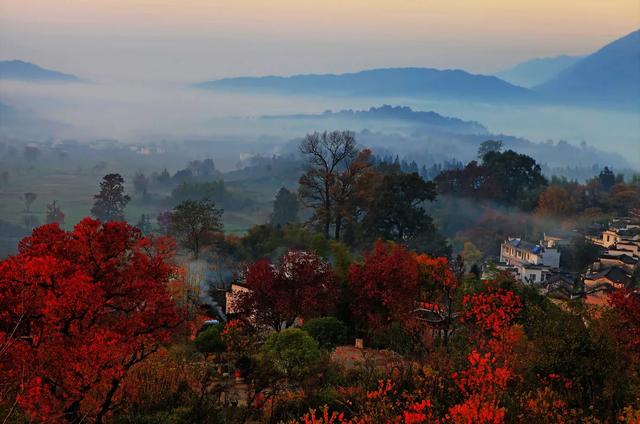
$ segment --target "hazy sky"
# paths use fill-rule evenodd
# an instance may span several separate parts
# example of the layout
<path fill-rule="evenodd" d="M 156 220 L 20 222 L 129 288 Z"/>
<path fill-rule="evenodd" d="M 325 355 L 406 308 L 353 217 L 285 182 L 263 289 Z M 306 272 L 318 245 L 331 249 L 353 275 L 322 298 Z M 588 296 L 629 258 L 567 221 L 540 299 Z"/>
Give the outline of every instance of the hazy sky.
<path fill-rule="evenodd" d="M 93 79 L 194 81 L 225 76 L 350 71 L 374 67 L 403 66 L 428 66 L 440 68 L 461 68 L 486 74 L 529 58 L 562 54 L 585 54 L 640 27 L 640 0 L 266 0 L 0 0 L 0 59 L 18 58 Z"/>

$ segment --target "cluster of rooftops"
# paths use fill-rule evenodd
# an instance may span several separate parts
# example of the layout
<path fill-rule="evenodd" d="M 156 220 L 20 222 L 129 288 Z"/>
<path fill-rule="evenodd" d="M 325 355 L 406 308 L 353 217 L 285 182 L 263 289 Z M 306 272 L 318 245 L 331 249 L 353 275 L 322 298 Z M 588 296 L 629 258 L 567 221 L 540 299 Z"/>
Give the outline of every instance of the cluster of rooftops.
<path fill-rule="evenodd" d="M 570 243 L 571 233 L 560 235 L 545 234 L 543 239 L 537 243 L 510 237 L 501 244 L 500 261 L 494 264 L 496 269 L 511 272 L 519 280 L 526 284 L 535 284 L 550 296 L 564 300 L 584 298 L 587 303 L 602 304 L 606 302 L 606 293 L 615 288 L 632 288 L 636 290 L 634 277 L 640 270 L 640 219 L 635 217 L 626 217 L 613 219 L 606 229 L 591 233 L 586 237 L 588 242 L 600 247 L 602 254 L 582 273 L 569 272 L 560 267 L 560 248 Z M 487 278 L 488 271 L 484 271 Z"/>

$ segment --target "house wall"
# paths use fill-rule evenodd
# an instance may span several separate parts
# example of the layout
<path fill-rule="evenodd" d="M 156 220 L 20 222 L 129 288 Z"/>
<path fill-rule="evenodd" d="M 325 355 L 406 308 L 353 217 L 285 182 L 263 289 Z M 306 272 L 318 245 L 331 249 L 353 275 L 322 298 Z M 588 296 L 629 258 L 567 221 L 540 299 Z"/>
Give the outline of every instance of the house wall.
<path fill-rule="evenodd" d="M 559 250 L 555 249 L 546 249 L 542 253 L 542 264 L 548 266 L 552 268 L 559 268 L 560 258 L 560 254 Z"/>
<path fill-rule="evenodd" d="M 546 271 L 541 269 L 528 269 L 522 266 L 519 271 L 521 280 L 530 284 L 539 284 L 544 281 L 544 276 L 545 278 Z"/>
<path fill-rule="evenodd" d="M 226 294 L 226 309 L 225 313 L 228 315 L 238 313 L 237 305 L 238 297 L 241 293 L 244 293 L 250 291 L 248 288 L 235 284 L 232 284 L 229 291 Z"/>

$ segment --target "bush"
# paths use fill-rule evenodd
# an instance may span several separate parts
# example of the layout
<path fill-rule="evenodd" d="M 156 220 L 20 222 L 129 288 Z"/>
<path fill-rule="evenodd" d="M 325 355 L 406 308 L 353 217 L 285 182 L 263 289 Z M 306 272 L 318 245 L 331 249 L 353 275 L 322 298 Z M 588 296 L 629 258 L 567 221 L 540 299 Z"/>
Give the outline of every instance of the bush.
<path fill-rule="evenodd" d="M 273 372 L 281 375 L 287 378 L 298 379 L 303 378 L 317 361 L 321 358 L 321 354 L 318 343 L 302 329 L 292 328 L 277 332 L 272 333 L 261 348 L 259 356 L 261 365 Z"/>
<path fill-rule="evenodd" d="M 399 323 L 393 323 L 389 326 L 379 330 L 374 333 L 371 341 L 372 347 L 379 349 L 388 349 L 401 354 L 406 354 L 412 351 L 413 345 L 411 335 L 409 335 Z"/>
<path fill-rule="evenodd" d="M 302 329 L 317 341 L 321 348 L 331 350 L 337 346 L 347 343 L 348 331 L 346 325 L 341 321 L 334 317 L 323 317 L 321 318 L 312 319 L 305 323 Z"/>
<path fill-rule="evenodd" d="M 223 324 L 216 324 L 208 327 L 208 328 L 198 335 L 194 342 L 197 350 L 206 355 L 224 352 L 224 346 L 225 348 L 221 335 L 223 328 Z"/>

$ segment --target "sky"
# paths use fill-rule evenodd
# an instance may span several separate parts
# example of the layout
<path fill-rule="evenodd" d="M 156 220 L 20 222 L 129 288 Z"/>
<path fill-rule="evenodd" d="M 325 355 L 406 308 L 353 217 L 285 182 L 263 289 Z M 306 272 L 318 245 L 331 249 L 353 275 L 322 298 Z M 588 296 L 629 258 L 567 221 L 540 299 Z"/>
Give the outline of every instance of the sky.
<path fill-rule="evenodd" d="M 577 55 L 588 54 L 607 43 L 640 27 L 640 0 L 246 0 L 0 0 L 0 59 L 21 59 L 94 80 L 191 82 L 230 76 L 250 75 L 345 72 L 377 67 L 422 66 L 441 68 L 459 68 L 478 73 L 491 73 L 531 58 L 566 54 Z"/>

